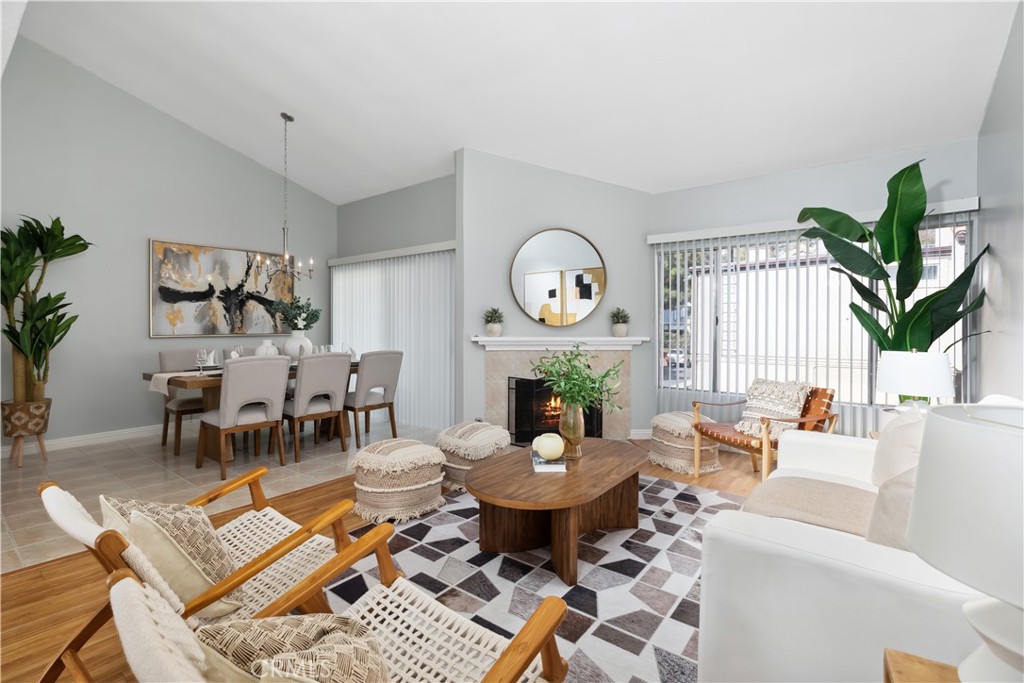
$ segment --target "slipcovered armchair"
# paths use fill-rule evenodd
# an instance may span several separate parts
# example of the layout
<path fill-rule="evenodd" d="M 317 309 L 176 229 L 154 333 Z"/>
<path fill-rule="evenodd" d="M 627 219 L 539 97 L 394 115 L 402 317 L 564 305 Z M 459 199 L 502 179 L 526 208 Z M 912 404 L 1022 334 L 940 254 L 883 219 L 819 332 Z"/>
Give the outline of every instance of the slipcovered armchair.
<path fill-rule="evenodd" d="M 867 540 L 862 536 L 807 522 L 746 511 L 721 511 L 704 529 L 698 677 L 703 681 L 882 681 L 883 649 L 893 648 L 940 661 L 960 661 L 981 642 L 961 613 L 962 604 L 981 595 L 930 566 L 913 552 Z M 892 467 L 892 462 L 876 462 L 876 440 L 790 429 L 779 438 L 778 468 L 762 487 L 787 478 L 791 490 L 805 480 L 848 486 L 853 497 L 866 495 L 873 517 L 878 509 L 878 468 Z M 895 481 L 917 473 L 908 469 L 890 480 Z M 969 515 L 969 501 L 960 501 Z"/>

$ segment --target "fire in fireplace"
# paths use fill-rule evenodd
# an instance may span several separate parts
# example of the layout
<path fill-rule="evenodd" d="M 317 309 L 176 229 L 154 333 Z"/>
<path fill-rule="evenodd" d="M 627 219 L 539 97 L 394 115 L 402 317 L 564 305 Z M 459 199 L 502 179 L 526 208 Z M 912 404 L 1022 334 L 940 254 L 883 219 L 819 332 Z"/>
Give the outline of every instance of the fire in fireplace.
<path fill-rule="evenodd" d="M 529 445 L 539 434 L 557 432 L 561 406 L 560 397 L 553 395 L 551 389 L 544 385 L 543 379 L 508 377 L 508 423 L 513 442 L 519 445 Z M 603 427 L 602 410 L 596 406 L 584 412 L 585 435 L 591 437 L 601 437 Z"/>

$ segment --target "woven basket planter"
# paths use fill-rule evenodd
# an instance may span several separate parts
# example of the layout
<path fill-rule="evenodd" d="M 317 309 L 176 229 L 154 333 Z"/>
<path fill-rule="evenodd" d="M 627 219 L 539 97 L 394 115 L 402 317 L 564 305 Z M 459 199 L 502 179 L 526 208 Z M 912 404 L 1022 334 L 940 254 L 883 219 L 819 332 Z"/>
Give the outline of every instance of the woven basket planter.
<path fill-rule="evenodd" d="M 441 494 L 442 468 L 446 458 L 439 449 L 411 439 L 390 439 L 371 444 L 357 453 L 354 459 L 356 499 L 355 512 L 362 517 L 376 523 L 388 520 L 403 522 L 443 507 L 445 501 Z"/>
<path fill-rule="evenodd" d="M 692 420 L 694 414 L 686 412 L 672 412 L 658 415 L 652 420 L 652 438 L 648 457 L 651 462 L 679 473 L 694 474 L 694 458 Z M 705 438 L 701 451 L 701 460 L 700 475 L 722 469 L 718 459 L 718 444 Z"/>
<path fill-rule="evenodd" d="M 3 436 L 10 437 L 36 436 L 45 433 L 48 428 L 48 422 L 51 410 L 52 399 L 48 398 L 39 401 L 30 401 L 22 402 L 2 401 L 2 416 Z"/>
<path fill-rule="evenodd" d="M 467 422 L 452 426 L 439 433 L 435 444 L 445 455 L 444 476 L 443 485 L 453 490 L 465 491 L 465 477 L 475 464 L 487 458 L 510 451 L 510 433 L 504 428 L 483 422 Z"/>

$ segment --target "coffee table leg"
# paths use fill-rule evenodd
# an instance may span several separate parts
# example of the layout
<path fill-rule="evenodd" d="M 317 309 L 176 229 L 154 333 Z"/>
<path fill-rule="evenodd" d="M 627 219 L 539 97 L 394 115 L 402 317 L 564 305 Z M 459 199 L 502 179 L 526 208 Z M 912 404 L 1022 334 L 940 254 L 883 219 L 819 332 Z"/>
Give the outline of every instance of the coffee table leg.
<path fill-rule="evenodd" d="M 578 538 L 580 534 L 580 509 L 576 507 L 555 510 L 551 511 L 551 551 L 555 572 L 567 586 L 574 586 L 577 582 L 577 576 Z"/>

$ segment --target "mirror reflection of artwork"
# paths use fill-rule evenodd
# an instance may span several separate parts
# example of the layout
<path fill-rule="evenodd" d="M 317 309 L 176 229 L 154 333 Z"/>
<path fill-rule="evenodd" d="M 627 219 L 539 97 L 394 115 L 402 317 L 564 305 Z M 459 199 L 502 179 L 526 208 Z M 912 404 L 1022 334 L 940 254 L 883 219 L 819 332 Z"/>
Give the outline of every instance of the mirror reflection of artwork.
<path fill-rule="evenodd" d="M 541 231 L 534 235 L 521 246 L 513 262 L 510 273 L 511 288 L 518 304 L 530 318 L 548 326 L 572 325 L 583 319 L 595 309 L 606 291 L 606 277 L 604 263 L 600 254 L 591 242 L 578 233 L 566 229 L 554 228 Z"/>
<path fill-rule="evenodd" d="M 550 326 L 562 326 L 562 275 L 560 271 L 543 272 L 527 273 L 524 277 L 524 286 L 525 310 L 531 318 Z"/>
<path fill-rule="evenodd" d="M 605 274 L 603 268 L 590 268 L 564 271 L 565 291 L 565 324 L 572 324 L 584 318 L 592 312 L 599 302 L 604 292 L 604 284 Z"/>

